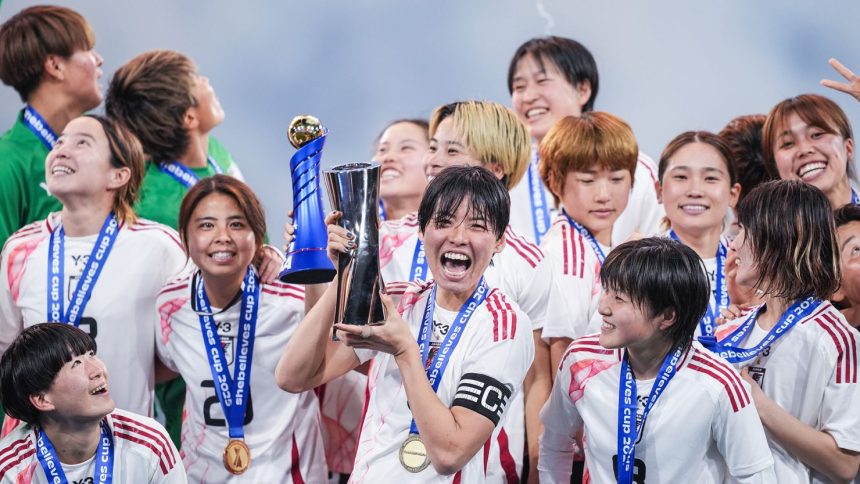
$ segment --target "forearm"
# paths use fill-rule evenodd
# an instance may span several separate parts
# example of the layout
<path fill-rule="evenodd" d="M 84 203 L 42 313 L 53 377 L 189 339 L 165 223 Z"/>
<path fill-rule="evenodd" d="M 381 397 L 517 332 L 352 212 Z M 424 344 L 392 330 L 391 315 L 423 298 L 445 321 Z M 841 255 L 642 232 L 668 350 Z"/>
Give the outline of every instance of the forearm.
<path fill-rule="evenodd" d="M 336 301 L 336 288 L 333 284 L 328 286 L 315 305 L 306 314 L 291 337 L 278 363 L 275 373 L 276 382 L 280 388 L 292 392 L 299 392 L 314 388 L 321 383 L 324 374 L 327 350 L 331 342 L 331 331 Z"/>
<path fill-rule="evenodd" d="M 310 284 L 305 286 L 305 294 L 304 298 L 305 310 L 305 314 L 309 314 L 311 310 L 321 298 L 330 284 Z"/>
<path fill-rule="evenodd" d="M 845 451 L 839 448 L 835 440 L 830 434 L 816 429 L 800 421 L 772 400 L 768 399 L 766 401 L 756 402 L 758 412 L 765 428 L 775 440 L 781 444 L 788 452 L 795 456 L 806 465 L 822 473 L 835 482 L 850 482 L 857 474 L 860 457 L 856 453 Z"/>
<path fill-rule="evenodd" d="M 570 478 L 574 454 L 574 441 L 569 435 L 562 433 L 554 432 L 550 429 L 545 428 L 540 438 L 539 451 L 538 470 L 541 483 L 566 483 L 570 482 Z"/>
<path fill-rule="evenodd" d="M 531 469 L 537 469 L 539 449 L 539 437 L 543 431 L 539 413 L 549 396 L 552 385 L 552 374 L 550 360 L 550 348 L 541 338 L 541 330 L 534 331 L 535 357 L 532 365 L 526 377 L 524 385 L 525 409 L 525 419 L 528 453 Z M 530 475 L 530 482 L 537 482 L 538 473 L 533 471 Z"/>
<path fill-rule="evenodd" d="M 458 471 L 475 455 L 492 431 L 492 422 L 486 420 L 489 431 L 482 438 L 471 430 L 465 431 L 455 417 L 454 411 L 443 404 L 430 385 L 416 345 L 397 357 L 396 361 L 403 381 L 408 403 L 420 435 L 426 447 L 431 462 L 438 473 L 446 475 Z"/>

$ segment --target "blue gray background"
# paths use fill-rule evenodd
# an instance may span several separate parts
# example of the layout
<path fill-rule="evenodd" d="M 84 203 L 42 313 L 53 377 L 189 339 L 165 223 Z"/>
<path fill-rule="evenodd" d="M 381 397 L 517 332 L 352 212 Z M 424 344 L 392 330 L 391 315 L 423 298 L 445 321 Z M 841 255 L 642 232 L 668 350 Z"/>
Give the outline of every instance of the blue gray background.
<path fill-rule="evenodd" d="M 735 115 L 768 111 L 778 100 L 807 91 L 831 96 L 845 109 L 855 124 L 860 117 L 860 104 L 851 97 L 820 87 L 820 78 L 839 78 L 826 62 L 833 56 L 860 73 L 860 2 L 827 0 L 813 2 L 728 0 L 712 2 L 622 0 L 602 2 L 485 0 L 465 1 L 322 0 L 302 2 L 200 0 L 98 1 L 57 1 L 79 11 L 91 21 L 97 34 L 97 49 L 105 59 L 102 83 L 105 87 L 116 68 L 140 52 L 156 48 L 178 49 L 192 57 L 214 86 L 228 117 L 213 133 L 225 143 L 266 205 L 271 239 L 280 244 L 282 226 L 291 203 L 288 163 L 293 150 L 284 134 L 292 116 L 306 112 L 318 116 L 330 130 L 323 165 L 370 159 L 374 137 L 390 119 L 427 115 L 440 103 L 467 98 L 487 99 L 510 104 L 506 84 L 507 63 L 517 46 L 527 39 L 549 33 L 577 38 L 593 52 L 600 68 L 601 85 L 595 108 L 619 114 L 633 126 L 643 150 L 656 158 L 668 140 L 686 129 L 718 130 Z M 22 105 L 13 90 L 0 88 L 0 120 L 5 131 Z M 26 6 L 40 2 L 5 0 L 0 7 L 0 19 L 4 20 Z"/>

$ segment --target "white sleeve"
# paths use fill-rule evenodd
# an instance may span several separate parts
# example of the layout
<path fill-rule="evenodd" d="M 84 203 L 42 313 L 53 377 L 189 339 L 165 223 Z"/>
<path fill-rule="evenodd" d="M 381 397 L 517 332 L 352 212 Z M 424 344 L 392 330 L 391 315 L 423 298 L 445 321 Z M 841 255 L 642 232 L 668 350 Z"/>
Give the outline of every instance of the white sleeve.
<path fill-rule="evenodd" d="M 573 356 L 568 356 L 560 366 L 548 400 L 541 411 L 540 416 L 543 426 L 543 431 L 539 441 L 539 447 L 538 470 L 541 483 L 569 483 L 574 454 L 575 444 L 575 436 L 583 426 L 583 422 L 579 413 L 567 392 L 571 383 L 570 360 Z"/>
<path fill-rule="evenodd" d="M 165 334 L 170 334 L 164 330 L 175 323 L 171 319 L 169 308 L 171 301 L 165 300 L 160 296 L 156 299 L 155 318 L 156 322 L 153 327 L 153 331 L 155 332 L 156 354 L 159 360 L 168 368 L 172 371 L 178 373 L 179 371 L 171 355 L 171 351 L 165 339 Z"/>
<path fill-rule="evenodd" d="M 8 251 L 4 250 L 0 259 L 0 354 L 3 353 L 23 330 L 23 315 L 20 309 L 15 302 L 11 290 L 11 282 L 8 277 L 9 271 Z M 6 249 L 10 246 L 6 244 Z"/>
<path fill-rule="evenodd" d="M 164 440 L 169 443 L 170 451 L 173 456 L 173 460 L 174 464 L 167 474 L 163 474 L 159 469 L 154 474 L 150 484 L 185 484 L 188 482 L 185 468 L 181 457 L 179 453 L 166 431 L 160 428 Z M 157 462 L 155 467 L 158 467 Z"/>
<path fill-rule="evenodd" d="M 546 320 L 543 329 L 542 335 L 544 339 L 565 337 L 575 339 L 586 334 L 589 322 L 592 316 L 594 282 L 590 274 L 585 274 L 583 278 L 579 275 L 562 274 L 563 265 L 552 256 L 548 255 L 546 260 L 553 259 L 549 263 L 554 270 L 553 282 L 555 286 L 552 290 L 547 308 Z"/>
<path fill-rule="evenodd" d="M 549 258 L 544 257 L 530 272 L 530 276 L 526 283 L 522 293 L 516 302 L 529 317 L 533 330 L 542 329 L 546 323 L 546 316 L 550 313 L 549 309 L 551 301 L 559 297 L 552 294 L 557 291 L 557 286 L 554 280 L 554 276 Z"/>
<path fill-rule="evenodd" d="M 640 151 L 635 172 L 636 181 L 629 201 L 639 204 L 639 218 L 638 231 L 644 236 L 651 236 L 659 232 L 660 226 L 665 215 L 665 210 L 658 200 L 655 185 L 656 178 L 658 171 L 654 160 Z M 624 241 L 619 239 L 619 243 Z"/>
<path fill-rule="evenodd" d="M 750 475 L 738 476 L 733 476 L 728 482 L 739 484 L 775 484 L 779 481 L 777 481 L 773 465 L 763 470 Z"/>
<path fill-rule="evenodd" d="M 729 474 L 742 482 L 775 482 L 760 479 L 773 475 L 774 462 L 762 424 L 752 399 L 749 385 L 737 375 L 737 380 L 743 387 L 731 387 L 744 393 L 733 402 L 728 389 L 719 394 L 720 398 L 715 407 L 715 414 L 712 419 L 712 432 L 717 448 L 725 461 Z M 739 401 L 748 402 L 743 408 L 734 409 L 740 405 Z"/>
<path fill-rule="evenodd" d="M 834 349 L 833 343 L 829 341 L 825 343 L 827 350 L 823 348 L 819 353 L 819 357 L 832 364 L 820 366 L 830 368 L 830 374 L 817 376 L 827 381 L 819 412 L 820 430 L 827 433 L 833 437 L 839 448 L 854 452 L 860 452 L 860 412 L 856 411 L 857 402 L 860 402 L 860 385 L 857 378 L 860 342 L 856 330 L 845 325 L 845 332 L 850 340 L 841 345 L 842 349 Z"/>

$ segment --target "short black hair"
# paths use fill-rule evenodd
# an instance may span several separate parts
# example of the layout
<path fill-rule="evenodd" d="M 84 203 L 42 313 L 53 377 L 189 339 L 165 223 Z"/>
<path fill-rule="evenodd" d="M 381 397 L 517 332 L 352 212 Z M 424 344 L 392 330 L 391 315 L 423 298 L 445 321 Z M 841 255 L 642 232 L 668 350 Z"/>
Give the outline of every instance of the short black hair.
<path fill-rule="evenodd" d="M 674 347 L 681 346 L 685 348 L 691 344 L 697 326 L 707 310 L 711 291 L 703 261 L 692 249 L 668 237 L 652 237 L 627 242 L 615 247 L 606 258 L 600 270 L 600 278 L 604 288 L 626 294 L 633 303 L 644 309 L 650 318 L 670 310 L 675 313 L 675 323 L 665 331 L 665 336 L 672 341 Z"/>
<path fill-rule="evenodd" d="M 43 323 L 25 329 L 8 348 L 0 359 L 0 401 L 6 413 L 12 417 L 34 425 L 40 424 L 41 413 L 30 403 L 30 396 L 40 394 L 50 390 L 57 375 L 64 365 L 76 357 L 98 349 L 95 341 L 85 332 L 70 324 L 56 323 Z"/>
<path fill-rule="evenodd" d="M 532 56 L 541 68 L 545 69 L 544 60 L 550 60 L 573 87 L 578 86 L 585 81 L 589 82 L 591 89 L 591 96 L 582 108 L 583 112 L 592 111 L 599 87 L 599 78 L 597 66 L 592 54 L 584 45 L 572 39 L 556 36 L 550 36 L 530 39 L 519 47 L 510 61 L 508 73 L 508 84 L 509 94 L 513 92 L 513 82 L 518 62 L 526 56 Z"/>
<path fill-rule="evenodd" d="M 833 211 L 835 225 L 837 228 L 852 222 L 860 222 L 860 206 L 852 204 L 847 204 Z"/>
<path fill-rule="evenodd" d="M 445 169 L 429 183 L 420 204 L 418 215 L 419 229 L 423 234 L 430 221 L 436 224 L 443 220 L 453 218 L 464 199 L 468 197 L 469 209 L 476 218 L 485 220 L 499 240 L 508 226 L 510 213 L 510 198 L 506 188 L 493 174 L 483 167 L 471 166 L 453 166 Z"/>

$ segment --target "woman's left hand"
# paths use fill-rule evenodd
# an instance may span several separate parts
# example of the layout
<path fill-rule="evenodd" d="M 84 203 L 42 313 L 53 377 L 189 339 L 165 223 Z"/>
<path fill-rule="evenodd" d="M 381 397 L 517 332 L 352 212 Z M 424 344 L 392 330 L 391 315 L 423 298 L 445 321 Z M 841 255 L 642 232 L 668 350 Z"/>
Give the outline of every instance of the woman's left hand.
<path fill-rule="evenodd" d="M 385 307 L 386 319 L 381 325 L 363 325 L 337 324 L 333 326 L 338 332 L 337 336 L 348 346 L 358 349 L 368 349 L 388 353 L 397 357 L 411 350 L 417 351 L 417 344 L 410 330 L 409 326 L 400 315 L 394 302 L 387 294 L 379 294 Z"/>
<path fill-rule="evenodd" d="M 273 246 L 267 244 L 262 246 L 254 260 L 254 264 L 262 282 L 268 284 L 276 281 L 285 261 L 283 255 Z"/>

